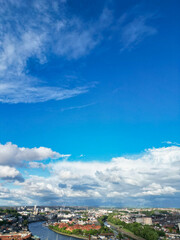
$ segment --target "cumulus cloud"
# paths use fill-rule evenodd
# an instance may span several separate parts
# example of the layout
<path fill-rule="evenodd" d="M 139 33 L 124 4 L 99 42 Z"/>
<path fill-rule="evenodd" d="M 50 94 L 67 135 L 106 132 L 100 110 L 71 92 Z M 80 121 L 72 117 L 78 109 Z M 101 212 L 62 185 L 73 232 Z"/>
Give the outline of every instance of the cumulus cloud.
<path fill-rule="evenodd" d="M 139 155 L 113 158 L 108 162 L 100 162 L 96 161 L 92 162 L 78 161 L 60 161 L 46 165 L 47 169 L 49 169 L 50 175 L 49 177 L 45 177 L 31 176 L 22 183 L 17 183 L 20 187 L 17 192 L 19 196 L 24 193 L 27 198 L 30 198 L 30 201 L 40 204 L 41 202 L 49 204 L 58 204 L 62 203 L 67 204 L 69 203 L 76 204 L 80 202 L 85 205 L 97 203 L 102 204 L 109 204 L 124 205 L 138 204 L 142 206 L 142 201 L 145 205 L 152 204 L 152 201 L 147 200 L 152 196 L 165 202 L 172 195 L 178 199 L 180 190 L 179 184 L 180 178 L 180 147 L 176 146 L 169 147 L 147 149 L 144 153 Z M 27 196 L 31 191 L 31 197 Z"/>
<path fill-rule="evenodd" d="M 163 188 L 160 184 L 154 183 L 150 184 L 148 187 L 144 187 L 142 190 L 144 191 L 142 193 L 136 194 L 135 195 L 135 196 L 139 196 L 140 194 L 140 196 L 151 195 L 170 195 L 174 193 L 178 192 L 180 191 L 175 189 L 175 188 L 168 186 L 164 186 Z"/>
<path fill-rule="evenodd" d="M 36 148 L 37 147 L 32 148 L 18 147 L 17 145 L 13 144 L 10 142 L 9 142 L 5 144 L 0 144 L 0 164 L 3 165 L 9 165 L 11 166 L 22 165 L 23 161 L 40 161 L 45 160 L 49 158 L 53 159 L 57 159 L 63 157 L 67 157 L 70 155 L 62 155 L 57 152 L 53 151 L 49 148 L 42 147 Z"/>
<path fill-rule="evenodd" d="M 40 168 L 44 169 L 48 166 L 40 162 L 29 162 L 30 169 L 31 168 Z"/>
<path fill-rule="evenodd" d="M 165 198 L 175 194 L 177 197 L 180 190 L 179 186 L 180 174 L 180 147 L 175 146 L 147 149 L 144 153 L 139 155 L 113 158 L 108 162 L 102 162 L 72 161 L 64 160 L 53 163 L 47 164 L 40 162 L 48 158 L 55 159 L 62 157 L 68 158 L 69 155 L 62 155 L 57 152 L 53 151 L 49 148 L 42 147 L 36 148 L 23 148 L 11 143 L 7 143 L 4 145 L 0 144 L 0 179 L 7 181 L 15 181 L 15 185 L 19 185 L 18 189 L 9 190 L 9 200 L 17 201 L 18 198 L 21 203 L 40 203 L 42 202 L 58 204 L 60 200 L 68 202 L 84 201 L 84 203 L 96 200 L 102 203 L 102 199 L 108 203 L 108 201 L 115 201 L 115 202 L 135 199 L 147 201 L 146 198 L 152 196 L 160 197 L 163 196 Z M 12 166 L 21 166 L 24 161 L 28 161 L 31 168 L 42 168 L 50 173 L 48 177 L 40 177 L 33 175 L 29 176 L 25 180 L 19 171 Z"/>
<path fill-rule="evenodd" d="M 25 181 L 24 180 L 20 172 L 19 171 L 12 167 L 6 166 L 1 166 L 0 164 L 0 179 L 5 180 L 11 180 L 15 181 L 16 180 L 21 182 Z"/>

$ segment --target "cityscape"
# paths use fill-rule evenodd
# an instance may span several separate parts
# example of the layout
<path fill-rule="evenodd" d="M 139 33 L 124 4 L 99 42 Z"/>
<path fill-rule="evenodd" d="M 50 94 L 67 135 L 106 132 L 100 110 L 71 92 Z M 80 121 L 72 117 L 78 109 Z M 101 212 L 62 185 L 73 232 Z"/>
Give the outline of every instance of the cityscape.
<path fill-rule="evenodd" d="M 180 26 L 180 0 L 152 0 L 148 1 L 138 0 L 0 0 L 0 240 L 180 240 Z"/>
<path fill-rule="evenodd" d="M 21 207 L 16 207 L 0 208 L 0 240 L 15 239 L 19 240 L 30 239 L 28 240 L 37 239 L 51 239 L 47 233 L 46 238 L 41 238 L 41 234 L 42 228 L 46 228 L 46 230 L 50 232 L 52 231 L 61 236 L 83 239 L 99 239 L 103 240 L 112 239 L 112 240 L 129 239 L 141 240 L 145 239 L 149 240 L 172 239 L 180 239 L 180 209 L 170 208 L 111 208 L 73 207 L 62 207 L 64 206 L 54 207 L 30 206 L 28 207 L 25 206 Z M 38 224 L 38 228 L 34 227 Z"/>

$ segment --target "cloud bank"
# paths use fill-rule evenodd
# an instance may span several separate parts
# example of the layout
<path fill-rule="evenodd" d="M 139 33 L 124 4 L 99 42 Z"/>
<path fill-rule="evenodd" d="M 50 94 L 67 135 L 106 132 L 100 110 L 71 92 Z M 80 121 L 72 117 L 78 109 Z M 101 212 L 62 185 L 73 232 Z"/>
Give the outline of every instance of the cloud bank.
<path fill-rule="evenodd" d="M 15 200 L 17 205 L 23 202 L 26 204 L 48 204 L 55 205 L 62 204 L 77 205 L 80 203 L 84 205 L 93 205 L 134 206 L 153 206 L 155 199 L 164 206 L 167 206 L 167 199 L 171 198 L 176 199 L 175 206 L 180 197 L 180 189 L 179 185 L 180 177 L 180 147 L 176 146 L 149 149 L 140 155 L 126 156 L 114 158 L 107 162 L 97 161 L 92 162 L 82 161 L 59 160 L 53 163 L 47 164 L 40 162 L 48 157 L 53 158 L 59 158 L 60 154 L 47 148 L 33 148 L 31 149 L 19 148 L 15 145 L 9 144 L 5 144 L 5 153 L 9 147 L 13 153 L 16 149 L 17 154 L 15 154 L 16 164 L 19 164 L 19 161 L 31 161 L 30 167 L 35 168 L 41 168 L 50 173 L 46 176 L 29 175 L 24 181 L 15 181 L 14 185 L 19 187 L 9 191 L 9 200 L 16 194 L 17 198 Z M 20 177 L 20 172 L 13 167 L 2 166 L 2 171 L 0 177 L 5 181 L 9 178 L 16 178 Z M 13 154 L 3 154 L 1 149 L 0 155 L 4 160 L 4 165 L 6 160 L 6 165 L 13 163 L 9 160 Z"/>

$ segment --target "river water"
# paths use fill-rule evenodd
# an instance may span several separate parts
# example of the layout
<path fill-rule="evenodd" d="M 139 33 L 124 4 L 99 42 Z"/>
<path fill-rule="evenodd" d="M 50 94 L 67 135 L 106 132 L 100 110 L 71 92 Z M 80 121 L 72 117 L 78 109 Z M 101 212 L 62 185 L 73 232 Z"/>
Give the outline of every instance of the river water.
<path fill-rule="evenodd" d="M 30 230 L 32 234 L 37 236 L 42 240 L 79 240 L 76 238 L 70 237 L 58 234 L 59 233 L 54 232 L 47 227 L 41 224 L 44 222 L 33 222 L 35 223 L 30 223 L 29 226 L 29 230 Z"/>

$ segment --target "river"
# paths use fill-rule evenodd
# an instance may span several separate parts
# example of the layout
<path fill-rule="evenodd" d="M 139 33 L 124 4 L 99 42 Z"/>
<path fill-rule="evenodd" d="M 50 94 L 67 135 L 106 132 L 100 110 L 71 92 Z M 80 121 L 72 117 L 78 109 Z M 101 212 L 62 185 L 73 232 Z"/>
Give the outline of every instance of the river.
<path fill-rule="evenodd" d="M 29 225 L 29 229 L 33 235 L 35 235 L 39 237 L 40 237 L 41 240 L 79 240 L 76 238 L 70 237 L 58 234 L 59 233 L 54 232 L 47 227 L 41 224 L 44 222 L 33 222 L 35 223 L 30 223 Z"/>

